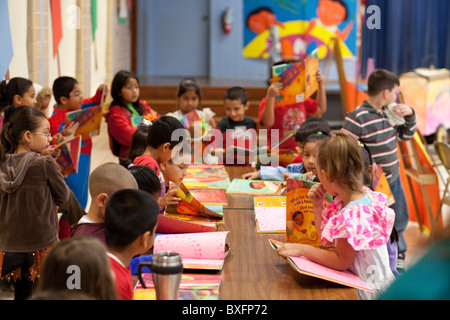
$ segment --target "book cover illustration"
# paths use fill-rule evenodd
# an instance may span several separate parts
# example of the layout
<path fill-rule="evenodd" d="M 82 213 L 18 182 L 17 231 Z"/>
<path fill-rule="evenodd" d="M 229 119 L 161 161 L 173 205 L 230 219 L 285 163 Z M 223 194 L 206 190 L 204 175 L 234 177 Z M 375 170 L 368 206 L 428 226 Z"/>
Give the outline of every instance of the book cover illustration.
<path fill-rule="evenodd" d="M 78 167 L 81 150 L 82 140 L 81 136 L 76 136 L 71 139 L 58 147 L 61 149 L 61 154 L 56 160 L 56 161 L 60 168 L 63 175 L 66 176 L 70 174 L 74 174 L 78 172 Z"/>
<path fill-rule="evenodd" d="M 228 174 L 225 168 L 225 166 L 221 165 L 204 165 L 192 164 L 187 170 L 186 177 L 182 180 L 187 182 L 192 181 L 203 181 L 208 182 L 222 180 L 229 180 Z"/>
<path fill-rule="evenodd" d="M 102 119 L 102 106 L 95 106 L 73 111 L 66 114 L 66 123 L 77 122 L 79 126 L 75 134 L 76 135 L 82 135 L 82 139 L 84 140 L 100 134 L 100 130 Z"/>
<path fill-rule="evenodd" d="M 299 62 L 278 65 L 273 67 L 272 72 L 273 76 L 271 82 L 275 82 L 279 81 L 283 84 L 283 88 L 280 93 L 280 95 L 276 98 L 275 107 L 276 108 L 293 105 L 294 104 L 303 102 L 310 97 L 315 92 L 318 90 L 318 83 L 316 78 L 316 74 L 319 69 L 319 64 L 317 56 L 310 56 Z"/>
<path fill-rule="evenodd" d="M 188 215 L 201 216 L 209 218 L 222 219 L 223 217 L 223 206 L 206 206 L 200 203 L 190 192 L 183 183 L 179 187 L 177 191 L 176 196 L 182 199 L 177 205 L 168 205 L 165 210 L 166 213 L 176 213 Z M 211 207 L 217 210 L 216 211 L 210 210 Z"/>
<path fill-rule="evenodd" d="M 306 275 L 322 279 L 332 282 L 351 287 L 368 291 L 373 293 L 374 291 L 362 280 L 356 275 L 349 271 L 341 271 L 330 268 L 314 262 L 304 257 L 297 257 L 289 256 L 287 259 L 288 263 L 298 272 Z M 269 238 L 269 245 L 275 250 L 283 243 Z"/>
<path fill-rule="evenodd" d="M 178 300 L 219 300 L 219 292 L 222 275 L 192 274 L 188 274 L 182 273 L 178 294 Z M 134 300 L 156 300 L 156 292 L 151 273 L 143 273 L 142 278 L 146 286 L 146 289 L 143 288 L 139 281 L 136 284 L 134 292 Z"/>
<path fill-rule="evenodd" d="M 194 221 L 187 219 L 182 219 L 168 215 L 162 214 L 158 214 L 158 223 L 156 233 L 169 234 L 189 233 L 206 232 L 213 232 L 217 231 L 217 223 L 214 221 Z"/>
<path fill-rule="evenodd" d="M 222 269 L 229 251 L 226 241 L 229 231 L 225 231 L 221 232 L 211 232 L 193 233 L 158 235 L 155 240 L 153 252 L 154 253 L 166 251 L 170 251 L 179 253 L 181 258 L 184 269 L 195 269 L 218 270 Z"/>
<path fill-rule="evenodd" d="M 380 192 L 384 194 L 388 197 L 386 205 L 390 206 L 395 203 L 395 199 L 393 195 L 389 185 L 386 177 L 380 164 L 377 164 L 377 173 L 374 177 L 373 186 L 374 191 Z"/>
<path fill-rule="evenodd" d="M 192 179 L 187 180 L 183 178 L 183 183 L 186 187 L 187 189 L 192 190 L 226 190 L 230 185 L 230 181 L 228 177 L 226 179 L 218 180 L 214 180 L 214 178 L 209 178 L 208 180 L 204 179 L 196 181 Z"/>
<path fill-rule="evenodd" d="M 218 190 L 190 190 L 191 193 L 194 197 L 196 199 L 201 203 L 206 206 L 209 205 L 219 205 L 226 206 L 227 204 L 227 200 L 225 190 L 221 189 L 216 189 Z"/>
<path fill-rule="evenodd" d="M 307 195 L 310 189 L 316 182 L 297 179 L 287 179 L 286 185 L 287 183 L 286 200 L 287 204 L 286 217 L 286 241 L 289 243 L 293 243 L 308 244 L 319 248 L 321 241 L 316 230 L 313 206 Z M 333 200 L 328 193 L 324 204 L 327 205 Z"/>
<path fill-rule="evenodd" d="M 233 179 L 230 185 L 226 191 L 228 193 L 256 195 L 278 195 L 280 184 L 283 184 L 283 181 L 269 181 L 259 180 L 237 179 Z"/>
<path fill-rule="evenodd" d="M 257 227 L 257 233 L 286 233 L 286 197 L 255 197 L 254 201 L 255 219 Z"/>

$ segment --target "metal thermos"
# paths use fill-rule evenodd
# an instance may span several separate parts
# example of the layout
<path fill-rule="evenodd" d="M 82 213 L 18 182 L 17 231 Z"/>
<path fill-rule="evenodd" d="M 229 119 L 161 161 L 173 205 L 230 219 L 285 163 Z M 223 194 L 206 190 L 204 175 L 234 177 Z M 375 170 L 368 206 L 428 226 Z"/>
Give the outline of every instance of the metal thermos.
<path fill-rule="evenodd" d="M 183 268 L 179 254 L 174 252 L 159 252 L 153 255 L 153 262 L 140 262 L 138 268 L 138 277 L 141 284 L 145 289 L 146 287 L 143 280 L 142 281 L 141 271 L 143 267 L 150 267 L 152 271 L 152 276 L 155 288 L 157 300 L 177 300 L 179 287 Z"/>

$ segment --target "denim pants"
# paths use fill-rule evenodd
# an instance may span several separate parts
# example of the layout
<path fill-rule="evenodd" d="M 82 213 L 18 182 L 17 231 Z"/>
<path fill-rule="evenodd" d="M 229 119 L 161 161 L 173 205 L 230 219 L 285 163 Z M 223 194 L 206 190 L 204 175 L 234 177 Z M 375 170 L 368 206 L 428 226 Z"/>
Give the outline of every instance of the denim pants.
<path fill-rule="evenodd" d="M 408 210 L 405 193 L 402 185 L 400 175 L 397 179 L 389 183 L 392 193 L 395 199 L 395 203 L 389 207 L 395 211 L 395 221 L 394 226 L 397 231 L 399 239 L 398 242 L 398 253 L 399 257 L 404 257 L 407 247 L 406 243 L 404 239 L 403 234 L 406 229 L 407 225 L 409 221 L 409 215 Z"/>

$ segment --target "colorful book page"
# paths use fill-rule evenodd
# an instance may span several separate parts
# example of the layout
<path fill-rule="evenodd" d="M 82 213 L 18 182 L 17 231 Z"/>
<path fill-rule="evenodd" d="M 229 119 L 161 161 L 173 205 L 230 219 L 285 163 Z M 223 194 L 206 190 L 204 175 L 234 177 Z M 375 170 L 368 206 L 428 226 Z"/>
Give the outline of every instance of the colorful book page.
<path fill-rule="evenodd" d="M 183 183 L 189 191 L 190 190 L 221 190 L 219 189 L 226 190 L 230 185 L 230 181 L 228 177 L 226 179 L 216 180 L 213 178 L 197 180 L 189 179 L 183 179 Z"/>
<path fill-rule="evenodd" d="M 374 177 L 373 185 L 374 191 L 380 192 L 384 194 L 388 197 L 387 201 L 387 205 L 390 206 L 395 203 L 395 199 L 393 195 L 389 185 L 386 177 L 380 164 L 377 164 L 377 173 Z"/>
<path fill-rule="evenodd" d="M 263 195 L 276 195 L 280 188 L 279 189 L 280 184 L 283 184 L 283 181 L 269 181 L 259 180 L 237 179 L 233 179 L 229 187 L 227 188 L 226 193 L 237 194 Z"/>
<path fill-rule="evenodd" d="M 183 181 L 203 181 L 208 182 L 222 180 L 229 180 L 228 174 L 225 168 L 225 166 L 221 165 L 201 165 L 193 164 L 187 169 L 187 173 Z"/>
<path fill-rule="evenodd" d="M 298 272 L 310 276 L 315 277 L 332 282 L 359 289 L 365 290 L 371 292 L 375 292 L 367 284 L 356 275 L 348 271 L 341 271 L 330 268 L 314 262 L 304 257 L 297 257 L 289 256 L 287 260 L 292 267 Z M 269 243 L 272 248 L 276 250 L 283 243 L 269 238 Z"/>
<path fill-rule="evenodd" d="M 182 274 L 178 294 L 178 300 L 219 300 L 219 292 L 222 275 L 192 274 Z M 139 281 L 136 284 L 134 292 L 134 300 L 156 300 L 156 292 L 151 273 L 145 273 L 141 275 L 147 289 L 143 288 Z"/>
<path fill-rule="evenodd" d="M 217 231 L 217 224 L 214 222 L 191 222 L 183 220 L 160 214 L 158 217 L 158 223 L 156 233 L 171 234 L 187 233 L 208 232 L 213 232 Z"/>
<path fill-rule="evenodd" d="M 187 129 L 196 122 L 202 122 L 202 118 L 199 115 L 197 111 L 195 109 L 188 113 L 180 120 L 184 127 Z"/>
<path fill-rule="evenodd" d="M 177 205 L 168 205 L 165 210 L 168 213 L 177 213 L 191 215 L 197 215 L 209 217 L 213 218 L 222 219 L 223 217 L 223 212 L 216 212 L 210 209 L 211 206 L 206 206 L 200 203 L 186 187 L 184 184 L 181 184 L 177 191 L 176 196 L 182 199 Z M 216 206 L 215 209 L 219 210 L 223 209 L 223 207 Z"/>
<path fill-rule="evenodd" d="M 210 205 L 208 204 L 217 205 L 227 205 L 227 202 L 225 190 L 219 189 L 217 190 L 190 190 L 191 194 L 201 203 L 205 205 Z"/>
<path fill-rule="evenodd" d="M 255 215 L 255 219 L 257 227 L 257 233 L 286 233 L 286 197 L 255 197 L 254 200 Z"/>
<path fill-rule="evenodd" d="M 210 232 L 182 234 L 159 235 L 155 240 L 153 253 L 156 253 L 166 251 L 170 251 L 179 253 L 183 264 L 184 269 L 195 269 L 218 270 L 222 270 L 228 250 L 226 248 L 226 238 L 228 234 L 228 230 L 223 232 Z"/>
<path fill-rule="evenodd" d="M 60 146 L 61 151 L 60 155 L 56 161 L 59 166 L 60 166 L 61 172 L 64 176 L 77 173 L 78 172 L 79 156 L 80 158 L 82 139 L 81 141 L 81 136 L 77 136 L 72 139 L 64 144 Z"/>
<path fill-rule="evenodd" d="M 102 110 L 101 106 L 94 106 L 66 113 L 66 123 L 77 122 L 79 126 L 75 134 L 76 135 L 82 135 L 82 139 L 84 140 L 100 134 L 100 128 L 102 120 Z"/>

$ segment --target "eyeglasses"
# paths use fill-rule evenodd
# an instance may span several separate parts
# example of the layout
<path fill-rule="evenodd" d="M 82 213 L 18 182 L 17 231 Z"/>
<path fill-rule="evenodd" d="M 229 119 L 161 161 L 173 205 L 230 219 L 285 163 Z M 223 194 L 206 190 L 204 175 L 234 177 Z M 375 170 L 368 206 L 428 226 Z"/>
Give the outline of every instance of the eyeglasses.
<path fill-rule="evenodd" d="M 78 91 L 74 93 L 72 97 L 76 97 L 77 98 L 81 96 L 82 96 L 83 92 L 84 91 Z M 70 99 L 70 96 L 69 97 Z"/>
<path fill-rule="evenodd" d="M 51 136 L 51 133 L 50 132 L 46 133 L 38 132 L 33 132 L 33 134 L 35 134 L 45 136 L 48 138 L 52 137 Z"/>

